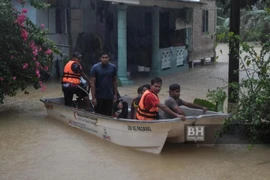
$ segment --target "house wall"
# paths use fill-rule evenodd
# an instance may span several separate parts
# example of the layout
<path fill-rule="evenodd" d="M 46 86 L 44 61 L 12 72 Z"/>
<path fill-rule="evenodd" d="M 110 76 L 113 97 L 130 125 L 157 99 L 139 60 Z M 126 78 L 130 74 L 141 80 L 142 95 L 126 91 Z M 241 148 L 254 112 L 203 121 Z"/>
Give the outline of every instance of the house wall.
<path fill-rule="evenodd" d="M 192 36 L 192 40 L 193 48 L 191 53 L 190 54 L 190 61 L 203 59 L 216 56 L 215 55 L 215 41 L 216 23 L 217 12 L 215 0 L 201 0 L 202 3 L 206 3 L 203 6 L 199 7 L 194 7 L 193 12 L 193 20 L 192 25 L 193 23 Z M 202 18 L 203 10 L 208 10 L 209 12 L 208 27 L 208 33 L 203 33 L 202 30 Z"/>
<path fill-rule="evenodd" d="M 28 10 L 28 11 L 26 15 L 30 18 L 32 22 L 36 24 L 37 22 L 36 15 L 36 11 L 38 11 L 27 3 L 24 5 L 24 7 L 22 7 L 22 5 L 17 1 L 19 0 L 11 0 L 12 3 L 15 8 L 20 12 L 21 12 L 23 8 L 29 9 Z"/>
<path fill-rule="evenodd" d="M 69 52 L 68 43 L 68 37 L 67 33 L 59 34 L 56 33 L 56 19 L 55 8 L 53 7 L 48 9 L 40 10 L 33 7 L 28 3 L 27 3 L 22 7 L 22 5 L 16 0 L 12 0 L 11 2 L 18 11 L 22 11 L 22 8 L 26 8 L 29 10 L 26 14 L 26 15 L 34 24 L 39 25 L 44 24 L 44 29 L 48 29 L 49 33 L 47 34 L 48 38 L 54 41 L 60 50 L 63 54 L 68 56 Z M 52 75 L 55 77 L 57 76 L 56 69 L 55 64 L 56 66 L 56 61 L 58 58 L 60 65 L 60 69 L 59 67 L 60 72 L 60 76 L 61 76 L 63 69 L 63 63 L 62 58 L 58 55 L 54 55 L 53 64 L 51 71 Z M 44 0 L 44 2 L 48 2 L 46 1 Z"/>

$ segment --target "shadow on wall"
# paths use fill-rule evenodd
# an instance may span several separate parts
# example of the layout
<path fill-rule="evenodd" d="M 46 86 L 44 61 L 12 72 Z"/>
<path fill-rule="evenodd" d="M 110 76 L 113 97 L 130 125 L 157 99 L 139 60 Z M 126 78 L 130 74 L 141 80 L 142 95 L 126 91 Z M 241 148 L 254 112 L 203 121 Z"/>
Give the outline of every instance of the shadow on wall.
<path fill-rule="evenodd" d="M 83 33 L 79 33 L 77 39 L 75 47 L 73 51 L 76 52 L 80 52 L 82 55 L 82 59 L 81 64 L 83 68 L 84 71 L 88 74 L 93 64 L 97 63 L 99 60 L 99 53 L 100 51 L 103 47 L 103 42 L 101 36 L 100 36 L 96 33 L 87 33 L 81 32 Z"/>

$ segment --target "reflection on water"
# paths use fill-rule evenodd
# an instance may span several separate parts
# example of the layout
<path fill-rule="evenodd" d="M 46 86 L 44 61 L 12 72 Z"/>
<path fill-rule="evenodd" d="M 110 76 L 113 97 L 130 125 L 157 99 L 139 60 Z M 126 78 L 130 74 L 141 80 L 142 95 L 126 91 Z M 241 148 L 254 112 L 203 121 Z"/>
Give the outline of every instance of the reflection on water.
<path fill-rule="evenodd" d="M 56 97 L 62 95 L 61 89 L 58 83 L 48 84 L 48 90 L 44 93 L 38 91 L 31 90 L 30 95 L 23 95 L 22 93 L 15 97 L 5 99 L 5 104 L 0 106 L 0 180 L 29 180 L 50 179 L 54 180 L 93 179 L 99 179 L 132 180 L 181 179 L 270 179 L 270 148 L 264 145 L 258 145 L 251 151 L 247 150 L 246 145 L 219 145 L 213 148 L 207 147 L 198 147 L 194 145 L 166 144 L 161 154 L 157 155 L 134 151 L 126 148 L 115 145 L 109 142 L 72 127 L 63 124 L 47 117 L 43 104 L 38 99 L 42 97 Z M 123 88 L 122 91 L 126 94 L 131 93 L 129 88 Z M 182 89 L 189 89 L 192 87 L 187 85 Z"/>

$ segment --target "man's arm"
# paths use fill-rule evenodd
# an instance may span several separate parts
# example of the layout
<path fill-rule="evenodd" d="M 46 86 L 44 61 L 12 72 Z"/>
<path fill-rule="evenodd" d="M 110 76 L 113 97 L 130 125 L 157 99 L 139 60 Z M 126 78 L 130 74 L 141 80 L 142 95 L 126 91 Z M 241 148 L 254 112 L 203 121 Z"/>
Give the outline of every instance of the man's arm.
<path fill-rule="evenodd" d="M 174 111 L 175 113 L 186 116 L 186 113 L 185 115 L 184 111 L 181 110 L 175 100 L 171 98 L 170 98 L 165 101 L 165 105 Z"/>
<path fill-rule="evenodd" d="M 91 86 L 91 82 L 87 75 L 83 72 L 85 71 L 83 71 L 82 70 L 81 75 L 88 83 L 90 87 Z"/>
<path fill-rule="evenodd" d="M 186 121 L 185 116 L 181 115 L 178 114 L 169 109 L 168 107 L 164 105 L 159 103 L 160 104 L 157 104 L 158 107 L 167 113 L 176 117 L 176 118 L 180 118 L 184 121 L 185 119 Z"/>
<path fill-rule="evenodd" d="M 184 105 L 190 108 L 201 109 L 205 112 L 206 110 L 207 112 L 207 108 L 201 106 L 188 102 L 183 101 L 183 105 Z"/>
<path fill-rule="evenodd" d="M 92 102 L 95 107 L 97 104 L 95 92 L 96 92 L 96 86 L 95 88 L 96 84 L 96 71 L 95 66 L 93 66 L 90 71 L 90 75 L 91 83 L 90 82 L 91 87 L 90 85 L 91 88 Z"/>
<path fill-rule="evenodd" d="M 178 113 L 178 114 L 186 116 L 186 115 L 183 110 L 181 110 L 179 106 L 175 106 L 171 109 L 173 109 L 173 111 Z"/>
<path fill-rule="evenodd" d="M 118 93 L 117 86 L 117 76 L 114 76 L 113 80 L 114 92 L 114 101 L 118 100 L 117 99 L 117 91 Z"/>
<path fill-rule="evenodd" d="M 95 98 L 95 87 L 96 77 L 91 77 L 91 89 L 92 99 Z"/>
<path fill-rule="evenodd" d="M 95 87 L 96 77 L 91 77 L 91 88 L 92 102 L 94 106 L 97 106 L 97 102 L 95 94 Z"/>

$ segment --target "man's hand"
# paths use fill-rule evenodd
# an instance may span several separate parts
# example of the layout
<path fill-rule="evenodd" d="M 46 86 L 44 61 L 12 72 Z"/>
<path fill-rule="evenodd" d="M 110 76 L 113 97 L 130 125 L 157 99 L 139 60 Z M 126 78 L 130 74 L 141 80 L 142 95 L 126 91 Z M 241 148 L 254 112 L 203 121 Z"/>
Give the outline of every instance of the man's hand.
<path fill-rule="evenodd" d="M 97 106 L 97 102 L 96 98 L 93 98 L 92 100 L 92 104 L 96 107 Z"/>
<path fill-rule="evenodd" d="M 113 99 L 115 103 L 117 100 L 117 95 L 114 95 L 114 99 Z"/>
<path fill-rule="evenodd" d="M 181 118 L 182 121 L 185 121 L 186 119 L 186 117 L 182 115 L 177 115 L 177 118 Z"/>
<path fill-rule="evenodd" d="M 123 103 L 121 101 L 119 102 L 117 107 L 120 109 L 124 108 L 123 107 Z"/>
<path fill-rule="evenodd" d="M 205 113 L 208 109 L 206 107 L 202 107 L 202 109 L 204 112 Z"/>

